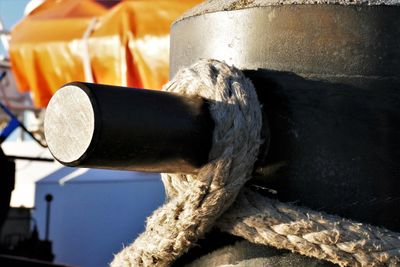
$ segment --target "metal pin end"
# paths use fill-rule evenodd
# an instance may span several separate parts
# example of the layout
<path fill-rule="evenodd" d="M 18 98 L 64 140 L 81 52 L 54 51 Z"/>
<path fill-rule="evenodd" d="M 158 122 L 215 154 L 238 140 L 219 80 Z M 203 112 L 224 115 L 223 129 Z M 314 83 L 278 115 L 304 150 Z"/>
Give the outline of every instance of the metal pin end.
<path fill-rule="evenodd" d="M 95 114 L 93 104 L 87 92 L 81 88 L 75 85 L 70 84 L 63 87 L 57 91 L 50 101 L 47 108 L 44 125 L 45 131 L 45 135 L 48 147 L 55 159 L 66 165 L 72 165 L 76 162 L 80 161 L 87 151 L 93 139 L 95 128 Z"/>

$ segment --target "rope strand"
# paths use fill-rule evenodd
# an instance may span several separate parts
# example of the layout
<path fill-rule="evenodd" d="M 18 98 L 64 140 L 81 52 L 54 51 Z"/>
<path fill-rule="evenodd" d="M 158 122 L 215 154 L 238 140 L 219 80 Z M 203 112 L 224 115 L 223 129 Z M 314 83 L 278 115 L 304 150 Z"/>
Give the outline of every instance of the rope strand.
<path fill-rule="evenodd" d="M 250 190 L 245 188 L 239 195 L 237 200 L 234 204 L 217 222 L 217 226 L 222 230 L 244 238 L 253 243 L 269 245 L 282 249 L 287 249 L 305 255 L 332 262 L 341 266 L 400 266 L 400 234 L 386 229 L 364 224 L 289 204 L 270 199 Z"/>

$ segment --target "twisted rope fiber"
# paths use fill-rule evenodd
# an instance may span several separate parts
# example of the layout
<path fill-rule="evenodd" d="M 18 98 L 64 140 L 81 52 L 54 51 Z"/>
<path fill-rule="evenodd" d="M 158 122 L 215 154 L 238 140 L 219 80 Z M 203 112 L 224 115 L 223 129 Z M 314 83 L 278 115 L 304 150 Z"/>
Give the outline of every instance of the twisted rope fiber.
<path fill-rule="evenodd" d="M 287 249 L 308 256 L 332 262 L 344 266 L 400 266 L 400 234 L 386 229 L 359 223 L 338 217 L 270 199 L 244 187 L 233 205 L 216 223 L 221 230 L 244 238 L 251 242 L 259 244 L 270 245 L 280 249 Z"/>
<path fill-rule="evenodd" d="M 148 219 L 146 231 L 116 256 L 111 266 L 168 266 L 178 257 L 190 248 L 214 223 L 222 230 L 244 238 L 255 243 L 269 245 L 325 260 L 344 266 L 400 266 L 400 234 L 384 229 L 348 220 L 273 200 L 245 188 L 239 191 L 250 176 L 260 143 L 261 115 L 259 104 L 252 84 L 236 69 L 214 60 L 202 60 L 189 68 L 181 70 L 173 80 L 164 87 L 166 91 L 189 95 L 199 95 L 211 101 L 210 110 L 216 125 L 213 138 L 213 147 L 210 153 L 210 162 L 200 170 L 197 175 L 163 174 L 162 178 L 166 188 L 168 202 Z M 235 203 L 230 207 L 236 197 Z"/>
<path fill-rule="evenodd" d="M 245 182 L 251 178 L 251 172 L 258 153 L 258 149 L 261 143 L 260 136 L 262 121 L 260 106 L 253 85 L 238 69 L 214 60 L 202 60 L 190 67 L 179 71 L 173 80 L 166 85 L 162 90 L 185 95 L 198 95 L 208 100 L 211 115 L 215 123 L 212 148 L 209 157 L 209 163 L 202 167 L 196 175 L 170 174 L 161 174 L 166 190 L 168 202 L 158 209 L 148 218 L 146 229 L 133 243 L 116 255 L 110 266 L 167 266 L 194 245 L 198 238 L 204 235 L 213 225 L 215 221 L 232 203 Z"/>

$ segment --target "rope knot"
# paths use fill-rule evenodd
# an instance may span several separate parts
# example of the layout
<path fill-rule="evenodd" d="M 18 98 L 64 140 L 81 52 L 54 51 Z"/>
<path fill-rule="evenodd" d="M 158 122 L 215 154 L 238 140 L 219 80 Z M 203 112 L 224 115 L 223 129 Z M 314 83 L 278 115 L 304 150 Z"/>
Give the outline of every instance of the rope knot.
<path fill-rule="evenodd" d="M 166 189 L 168 202 L 154 212 L 152 216 L 148 218 L 146 231 L 138 237 L 132 245 L 126 248 L 115 257 L 112 266 L 167 266 L 194 245 L 198 238 L 204 235 L 213 225 L 216 219 L 230 207 L 243 185 L 251 176 L 253 165 L 256 160 L 261 142 L 260 134 L 262 123 L 261 110 L 254 87 L 241 71 L 216 60 L 201 60 L 188 68 L 181 69 L 177 74 L 174 79 L 164 86 L 164 91 L 186 95 L 196 95 L 208 100 L 211 115 L 215 123 L 212 148 L 209 154 L 209 162 L 199 170 L 196 175 L 173 174 L 162 174 L 162 179 Z"/>

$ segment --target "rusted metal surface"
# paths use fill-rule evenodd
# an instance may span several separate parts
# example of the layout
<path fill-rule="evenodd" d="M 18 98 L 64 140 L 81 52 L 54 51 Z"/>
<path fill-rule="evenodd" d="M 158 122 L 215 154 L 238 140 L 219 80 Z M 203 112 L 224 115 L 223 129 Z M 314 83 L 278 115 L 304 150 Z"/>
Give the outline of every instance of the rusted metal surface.
<path fill-rule="evenodd" d="M 174 24 L 171 36 L 171 76 L 180 68 L 191 64 L 201 58 L 219 59 L 243 69 L 254 82 L 270 124 L 271 142 L 266 164 L 255 171 L 255 178 L 251 183 L 262 192 L 284 201 L 292 201 L 305 206 L 400 231 L 400 214 L 395 212 L 400 204 L 400 91 L 400 6 L 285 5 L 260 7 L 210 13 L 186 18 Z"/>

